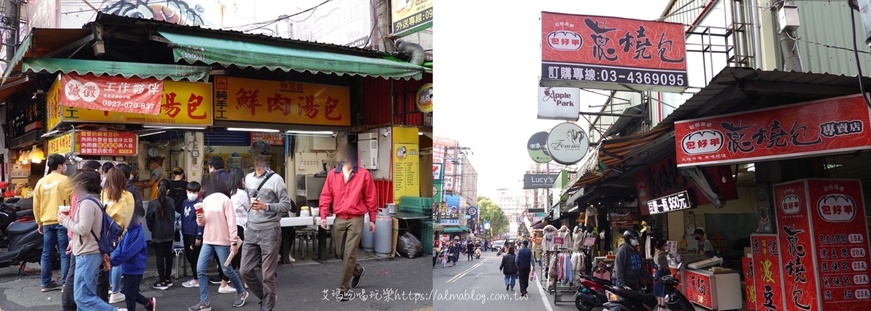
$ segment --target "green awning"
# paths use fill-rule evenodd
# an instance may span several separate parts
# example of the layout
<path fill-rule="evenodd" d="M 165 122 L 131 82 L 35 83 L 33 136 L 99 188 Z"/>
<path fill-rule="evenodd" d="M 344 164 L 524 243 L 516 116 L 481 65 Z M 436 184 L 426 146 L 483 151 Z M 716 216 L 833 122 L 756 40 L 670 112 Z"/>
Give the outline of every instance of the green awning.
<path fill-rule="evenodd" d="M 463 230 L 459 227 L 455 227 L 451 226 L 453 227 L 444 227 L 443 232 L 444 233 L 461 233 L 466 231 L 464 230 Z"/>
<path fill-rule="evenodd" d="M 25 59 L 22 65 L 22 72 L 74 73 L 84 75 L 90 73 L 98 76 L 106 74 L 112 76 L 122 76 L 126 78 L 135 77 L 143 78 L 170 79 L 176 81 L 184 80 L 195 81 L 208 81 L 210 68 L 205 66 L 198 66 L 126 62 L 105 61 L 70 59 L 48 58 L 38 58 L 34 59 Z"/>
<path fill-rule="evenodd" d="M 321 51 L 309 50 L 300 48 L 195 36 L 163 31 L 159 31 L 160 35 L 170 41 L 175 60 L 183 60 L 190 64 L 201 62 L 208 65 L 219 64 L 226 67 L 232 65 L 242 68 L 266 68 L 270 70 L 277 70 L 346 75 L 355 75 L 397 79 L 421 79 L 425 68 L 406 62 Z"/>

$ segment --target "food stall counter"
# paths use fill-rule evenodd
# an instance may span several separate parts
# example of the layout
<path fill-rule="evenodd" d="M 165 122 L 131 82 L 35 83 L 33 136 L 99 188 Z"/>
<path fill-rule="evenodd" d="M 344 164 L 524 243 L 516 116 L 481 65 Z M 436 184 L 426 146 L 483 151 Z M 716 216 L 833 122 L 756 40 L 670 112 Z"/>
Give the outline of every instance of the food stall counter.
<path fill-rule="evenodd" d="M 681 282 L 682 292 L 691 302 L 695 304 L 711 310 L 736 310 L 742 308 L 743 302 L 739 271 L 714 267 L 715 273 L 707 269 L 694 269 L 686 268 L 682 273 Z"/>

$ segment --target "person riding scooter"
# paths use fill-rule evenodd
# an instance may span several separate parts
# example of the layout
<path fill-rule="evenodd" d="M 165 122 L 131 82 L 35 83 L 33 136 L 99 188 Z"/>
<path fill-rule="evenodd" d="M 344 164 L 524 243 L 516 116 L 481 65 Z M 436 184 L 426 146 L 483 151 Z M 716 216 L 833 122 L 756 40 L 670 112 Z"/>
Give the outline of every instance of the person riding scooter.
<path fill-rule="evenodd" d="M 652 281 L 653 279 L 649 272 L 643 269 L 643 256 L 636 248 L 639 244 L 639 235 L 637 231 L 630 229 L 625 231 L 623 235 L 624 241 L 618 250 L 616 254 L 613 271 L 613 282 L 614 286 L 638 291 L 640 288 L 639 284 L 642 278 Z"/>

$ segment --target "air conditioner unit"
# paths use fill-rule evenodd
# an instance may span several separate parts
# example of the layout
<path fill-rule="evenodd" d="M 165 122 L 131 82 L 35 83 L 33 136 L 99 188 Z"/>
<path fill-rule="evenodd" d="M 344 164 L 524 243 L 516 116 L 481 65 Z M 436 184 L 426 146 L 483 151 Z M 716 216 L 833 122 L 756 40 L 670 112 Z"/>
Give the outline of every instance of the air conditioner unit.
<path fill-rule="evenodd" d="M 359 165 L 364 168 L 371 170 L 378 170 L 378 139 L 373 138 L 371 139 L 361 139 L 362 136 L 358 136 L 358 139 Z"/>

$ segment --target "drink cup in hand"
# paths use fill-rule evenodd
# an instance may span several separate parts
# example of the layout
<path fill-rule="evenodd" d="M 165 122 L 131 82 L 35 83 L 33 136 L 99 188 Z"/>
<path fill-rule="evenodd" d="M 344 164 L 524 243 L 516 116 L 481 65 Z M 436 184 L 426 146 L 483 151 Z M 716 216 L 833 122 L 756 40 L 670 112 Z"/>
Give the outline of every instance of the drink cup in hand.
<path fill-rule="evenodd" d="M 70 216 L 70 212 L 71 208 L 69 205 L 60 205 L 59 208 L 59 212 L 67 216 Z"/>
<path fill-rule="evenodd" d="M 203 207 L 202 203 L 198 203 L 194 205 L 196 214 L 199 216 L 203 214 Z"/>

